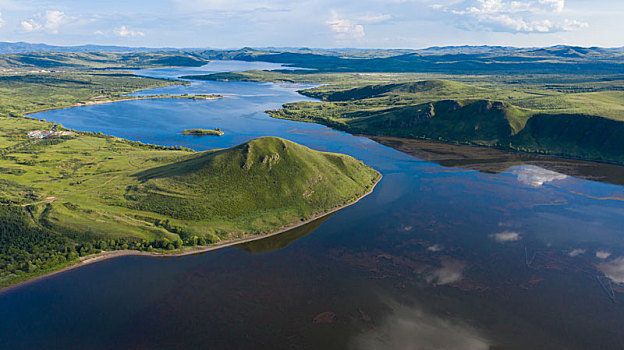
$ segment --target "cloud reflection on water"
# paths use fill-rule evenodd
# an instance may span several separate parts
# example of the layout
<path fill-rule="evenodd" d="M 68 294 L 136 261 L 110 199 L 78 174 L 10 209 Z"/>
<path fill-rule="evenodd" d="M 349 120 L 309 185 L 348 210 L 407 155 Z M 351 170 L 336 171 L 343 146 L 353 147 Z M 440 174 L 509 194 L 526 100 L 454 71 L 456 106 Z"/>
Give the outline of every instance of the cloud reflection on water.
<path fill-rule="evenodd" d="M 453 260 L 446 260 L 442 262 L 442 267 L 436 269 L 431 272 L 426 278 L 427 282 L 432 283 L 436 285 L 444 285 L 456 282 L 463 278 L 463 271 L 465 267 L 465 264 L 461 262 Z"/>
<path fill-rule="evenodd" d="M 371 350 L 391 349 L 398 350 L 486 350 L 491 348 L 488 342 L 478 331 L 467 325 L 457 321 L 443 319 L 437 316 L 429 314 L 419 309 L 400 305 L 390 305 L 393 310 L 392 314 L 382 321 L 381 325 L 373 331 L 356 337 L 352 340 L 350 348 L 354 349 Z"/>
<path fill-rule="evenodd" d="M 620 257 L 615 259 L 598 265 L 599 270 L 603 273 L 615 283 L 624 283 L 624 257 Z"/>
<path fill-rule="evenodd" d="M 507 231 L 503 231 L 505 232 L 502 232 L 490 235 L 490 237 L 494 239 L 496 242 L 501 243 L 514 242 L 520 240 L 521 237 L 520 237 L 519 233 L 515 232 Z"/>
<path fill-rule="evenodd" d="M 568 178 L 568 176 L 564 174 L 559 173 L 549 170 L 533 165 L 522 165 L 511 167 L 509 170 L 512 174 L 516 174 L 519 182 L 534 188 L 538 188 L 542 186 L 546 183 L 552 182 L 556 180 L 562 180 Z"/>
<path fill-rule="evenodd" d="M 596 257 L 600 259 L 604 260 L 610 257 L 611 255 L 611 253 L 606 251 L 597 251 L 595 254 Z"/>

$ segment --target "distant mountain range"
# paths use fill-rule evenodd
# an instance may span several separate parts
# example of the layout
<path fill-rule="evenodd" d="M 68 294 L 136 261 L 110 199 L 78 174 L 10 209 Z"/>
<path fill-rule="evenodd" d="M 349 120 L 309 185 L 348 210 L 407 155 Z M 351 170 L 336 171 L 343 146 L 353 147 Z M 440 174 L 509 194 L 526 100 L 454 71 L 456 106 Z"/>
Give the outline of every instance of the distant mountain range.
<path fill-rule="evenodd" d="M 67 46 L 57 46 L 38 43 L 14 42 L 16 43 L 6 42 L 0 42 L 0 54 L 34 53 L 37 52 L 65 52 L 69 53 L 92 52 L 110 52 L 114 53 L 133 52 L 175 51 L 179 49 L 167 48 L 158 48 L 136 47 L 113 46 L 93 45 Z"/>
<path fill-rule="evenodd" d="M 312 48 L 278 47 L 246 48 L 241 50 L 254 50 L 280 52 L 319 53 L 342 55 L 349 53 L 357 57 L 362 53 L 368 53 L 375 52 L 379 54 L 385 51 L 388 55 L 411 54 L 431 55 L 458 54 L 482 54 L 489 53 L 493 54 L 536 53 L 560 54 L 567 57 L 580 55 L 582 56 L 593 53 L 603 54 L 608 53 L 624 53 L 624 47 L 616 48 L 582 47 L 561 45 L 539 48 L 524 48 L 505 46 L 466 46 L 436 46 L 423 49 L 362 49 L 346 48 L 334 49 Z M 119 53 L 138 52 L 177 51 L 200 51 L 204 50 L 225 51 L 234 51 L 232 50 L 217 50 L 205 48 L 164 48 L 134 47 L 107 45 L 58 46 L 39 43 L 15 42 L 0 42 L 0 54 L 34 53 L 43 52 L 64 52 L 68 53 L 101 52 Z"/>
<path fill-rule="evenodd" d="M 400 49 L 395 50 L 369 49 L 247 48 L 233 50 L 193 48 L 186 49 L 87 45 L 66 47 L 24 43 L 0 43 L 0 69 L 53 69 L 70 68 L 93 69 L 128 68 L 154 68 L 168 66 L 200 66 L 212 60 L 234 60 L 276 62 L 319 72 L 415 72 L 456 74 L 624 74 L 624 48 L 610 48 L 565 46 L 561 45 L 543 48 L 520 48 L 500 46 L 462 46 L 434 47 L 416 50 Z"/>

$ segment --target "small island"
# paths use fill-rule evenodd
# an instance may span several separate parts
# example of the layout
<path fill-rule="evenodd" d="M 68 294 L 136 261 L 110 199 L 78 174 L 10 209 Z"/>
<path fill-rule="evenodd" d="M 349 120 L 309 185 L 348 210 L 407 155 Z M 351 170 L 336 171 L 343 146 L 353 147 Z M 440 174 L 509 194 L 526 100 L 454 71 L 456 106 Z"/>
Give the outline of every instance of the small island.
<path fill-rule="evenodd" d="M 182 133 L 183 135 L 204 136 L 220 136 L 224 135 L 224 133 L 221 129 L 217 128 L 213 129 L 185 129 Z"/>
<path fill-rule="evenodd" d="M 219 99 L 224 97 L 222 95 L 214 94 L 190 94 L 174 95 L 166 94 L 164 95 L 158 95 L 158 97 L 165 98 L 180 98 L 185 99 L 204 100 Z"/>

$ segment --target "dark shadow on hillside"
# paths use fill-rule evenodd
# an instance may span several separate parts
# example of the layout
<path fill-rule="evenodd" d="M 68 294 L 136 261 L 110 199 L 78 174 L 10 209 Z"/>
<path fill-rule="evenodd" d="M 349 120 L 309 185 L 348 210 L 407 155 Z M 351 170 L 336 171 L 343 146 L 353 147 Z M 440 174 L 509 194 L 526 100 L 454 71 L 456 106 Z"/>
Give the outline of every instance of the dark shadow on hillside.
<path fill-rule="evenodd" d="M 284 233 L 253 241 L 233 246 L 253 254 L 264 253 L 281 249 L 286 247 L 295 241 L 300 239 L 310 234 L 320 227 L 329 218 L 334 214 L 329 214 L 307 224 L 285 232 Z"/>
<path fill-rule="evenodd" d="M 491 173 L 496 174 L 504 171 L 513 166 L 526 164 L 533 165 L 552 171 L 574 177 L 588 180 L 619 185 L 624 185 L 624 166 L 602 163 L 548 156 L 509 152 L 491 148 L 440 143 L 418 140 L 389 137 L 367 136 L 377 142 L 384 145 L 414 156 L 423 160 L 436 163 L 443 166 L 470 169 L 485 173 Z"/>

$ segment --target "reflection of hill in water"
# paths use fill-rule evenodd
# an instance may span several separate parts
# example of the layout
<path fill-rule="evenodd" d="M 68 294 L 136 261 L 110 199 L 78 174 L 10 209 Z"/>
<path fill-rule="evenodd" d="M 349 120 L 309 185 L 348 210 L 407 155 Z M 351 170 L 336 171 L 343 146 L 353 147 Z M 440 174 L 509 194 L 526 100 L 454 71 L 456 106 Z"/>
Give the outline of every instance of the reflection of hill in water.
<path fill-rule="evenodd" d="M 620 185 L 624 185 L 624 166 L 547 156 L 509 152 L 490 148 L 448 144 L 400 138 L 371 136 L 370 138 L 382 144 L 412 155 L 423 160 L 436 163 L 446 167 L 457 167 L 495 174 L 505 171 L 512 167 L 522 165 L 531 165 L 569 176 L 583 179 Z"/>
<path fill-rule="evenodd" d="M 249 242 L 233 246 L 253 254 L 268 252 L 284 248 L 293 242 L 311 233 L 321 226 L 321 224 L 334 214 L 329 214 L 302 226 L 293 229 L 280 234 Z"/>

